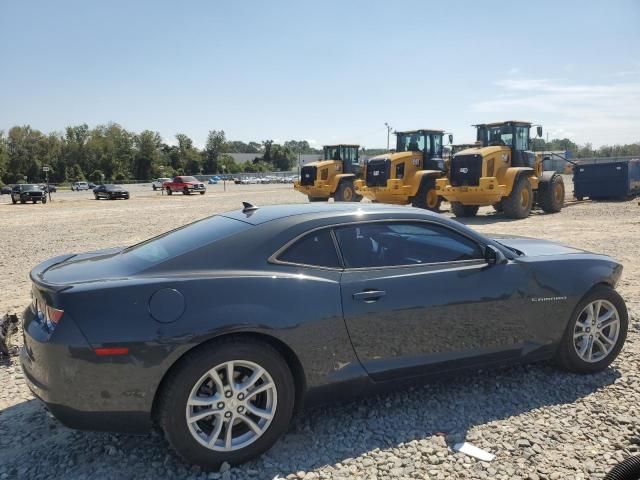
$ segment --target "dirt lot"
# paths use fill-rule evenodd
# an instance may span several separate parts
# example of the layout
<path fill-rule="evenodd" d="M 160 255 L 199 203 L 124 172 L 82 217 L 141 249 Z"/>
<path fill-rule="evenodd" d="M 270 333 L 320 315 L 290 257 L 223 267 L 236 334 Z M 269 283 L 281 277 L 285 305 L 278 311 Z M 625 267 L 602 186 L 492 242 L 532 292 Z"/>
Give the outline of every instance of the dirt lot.
<path fill-rule="evenodd" d="M 629 337 L 621 356 L 608 371 L 589 377 L 566 375 L 546 365 L 517 367 L 496 372 L 481 372 L 474 376 L 305 413 L 294 423 L 289 434 L 260 460 L 225 472 L 206 474 L 183 464 L 169 452 L 158 434 L 143 437 L 71 431 L 50 420 L 25 386 L 16 357 L 0 361 L 0 480 L 11 478 L 146 478 L 176 477 L 209 478 L 271 478 L 275 477 L 310 478 L 602 478 L 612 464 L 637 451 L 640 440 L 640 207 L 637 200 L 622 202 L 570 202 L 561 213 L 549 216 L 536 211 L 526 220 L 509 221 L 489 208 L 482 208 L 478 217 L 465 222 L 482 232 L 511 233 L 555 240 L 612 256 L 626 267 L 618 289 L 627 301 L 632 316 Z M 258 205 L 307 201 L 289 185 L 228 185 L 225 193 L 222 185 L 209 186 L 206 196 L 160 195 L 147 186 L 132 186 L 130 201 L 94 201 L 91 192 L 60 192 L 47 205 L 12 205 L 7 195 L 0 197 L 0 225 L 4 236 L 0 258 L 0 312 L 20 312 L 29 302 L 28 272 L 35 264 L 54 255 L 131 244 L 183 224 L 217 212 L 238 208 L 244 199 Z M 465 438 L 497 455 L 493 463 L 483 463 L 450 451 L 446 444 Z"/>

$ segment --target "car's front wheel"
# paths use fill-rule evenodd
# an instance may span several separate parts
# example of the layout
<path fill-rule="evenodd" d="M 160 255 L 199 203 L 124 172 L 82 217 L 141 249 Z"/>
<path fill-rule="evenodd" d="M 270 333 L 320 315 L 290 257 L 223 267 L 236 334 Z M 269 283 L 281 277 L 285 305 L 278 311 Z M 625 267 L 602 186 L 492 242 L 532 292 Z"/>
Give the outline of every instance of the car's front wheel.
<path fill-rule="evenodd" d="M 598 286 L 583 298 L 574 311 L 556 354 L 556 363 L 561 367 L 566 370 L 578 373 L 592 373 L 604 370 L 618 355 L 625 341 L 628 327 L 628 315 L 625 303 L 621 297 L 613 288 L 606 286 Z"/>
<path fill-rule="evenodd" d="M 231 464 L 238 464 L 249 460 L 269 449 L 287 429 L 292 415 L 295 397 L 294 383 L 291 372 L 279 352 L 269 345 L 257 342 L 233 339 L 204 345 L 187 354 L 172 371 L 163 383 L 165 387 L 160 400 L 160 423 L 171 446 L 187 461 L 209 469 L 216 469 L 225 461 Z"/>

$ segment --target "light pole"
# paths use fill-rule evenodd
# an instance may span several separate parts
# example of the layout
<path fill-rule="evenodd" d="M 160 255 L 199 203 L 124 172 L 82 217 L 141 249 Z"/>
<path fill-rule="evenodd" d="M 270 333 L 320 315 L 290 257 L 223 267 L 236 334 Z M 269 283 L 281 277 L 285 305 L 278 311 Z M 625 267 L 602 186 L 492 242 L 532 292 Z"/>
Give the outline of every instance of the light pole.
<path fill-rule="evenodd" d="M 391 126 L 386 122 L 385 121 L 385 126 L 387 130 L 387 150 L 389 150 L 390 144 L 390 133 L 393 127 Z"/>

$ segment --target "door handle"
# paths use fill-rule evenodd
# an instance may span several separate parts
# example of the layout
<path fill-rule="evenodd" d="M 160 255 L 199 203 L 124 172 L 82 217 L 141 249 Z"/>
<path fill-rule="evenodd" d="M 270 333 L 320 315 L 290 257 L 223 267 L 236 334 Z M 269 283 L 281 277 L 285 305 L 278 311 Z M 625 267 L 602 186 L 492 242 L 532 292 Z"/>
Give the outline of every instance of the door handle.
<path fill-rule="evenodd" d="M 369 290 L 360 292 L 353 294 L 353 300 L 360 300 L 369 303 L 375 302 L 386 295 L 386 291 L 376 290 Z"/>

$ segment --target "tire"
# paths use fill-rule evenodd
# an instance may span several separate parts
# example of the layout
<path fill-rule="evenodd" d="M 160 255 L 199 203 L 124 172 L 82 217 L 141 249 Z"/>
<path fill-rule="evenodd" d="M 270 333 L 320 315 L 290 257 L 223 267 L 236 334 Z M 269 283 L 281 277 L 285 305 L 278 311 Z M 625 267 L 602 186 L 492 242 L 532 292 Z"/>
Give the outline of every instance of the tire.
<path fill-rule="evenodd" d="M 576 196 L 576 198 L 575 196 L 576 200 L 580 201 L 584 200 L 584 197 L 582 196 Z"/>
<path fill-rule="evenodd" d="M 154 191 L 158 190 L 156 189 L 158 188 L 154 185 L 152 185 L 153 192 Z"/>
<path fill-rule="evenodd" d="M 476 205 L 464 205 L 459 202 L 451 202 L 451 210 L 453 214 L 457 217 L 475 217 L 480 207 Z"/>
<path fill-rule="evenodd" d="M 94 195 L 95 199 L 95 200 L 99 200 L 100 199 L 98 195 L 96 194 Z"/>
<path fill-rule="evenodd" d="M 209 343 L 198 347 L 181 359 L 172 369 L 164 381 L 159 404 L 159 422 L 171 447 L 189 463 L 196 464 L 206 469 L 217 469 L 224 462 L 234 465 L 248 461 L 269 449 L 288 428 L 293 412 L 295 400 L 295 387 L 291 371 L 278 351 L 266 343 L 232 338 L 222 341 Z M 244 401 L 232 393 L 229 401 L 226 396 L 215 400 L 213 407 L 190 407 L 186 401 L 197 393 L 198 385 L 209 386 L 205 393 L 216 395 L 219 388 L 206 374 L 218 366 L 222 366 L 217 377 L 222 387 L 226 381 L 225 363 L 230 361 L 250 363 L 254 366 L 262 368 L 275 386 L 269 393 L 262 393 L 255 397 L 261 405 L 250 404 L 266 410 L 270 408 L 266 406 L 271 399 L 271 409 L 276 408 L 271 421 L 252 415 L 256 422 L 267 422 L 260 425 L 265 429 L 245 446 L 227 451 L 215 450 L 204 445 L 196 438 L 197 432 L 193 432 L 186 419 L 187 410 L 209 408 L 219 409 L 222 403 L 225 415 L 232 410 L 231 419 L 246 418 L 245 414 L 238 414 L 240 409 L 237 403 Z M 228 423 L 223 416 L 211 415 L 192 424 L 204 436 L 209 436 L 220 421 L 219 444 L 214 444 L 218 449 L 223 448 Z M 245 435 L 252 434 L 245 423 L 236 423 L 231 431 L 236 437 L 246 429 Z M 235 383 L 246 381 L 246 375 L 241 381 L 239 368 L 234 367 Z M 232 401 L 236 403 L 230 407 Z"/>
<path fill-rule="evenodd" d="M 16 199 L 12 197 L 12 203 L 15 204 L 17 203 L 17 200 Z"/>
<path fill-rule="evenodd" d="M 499 213 L 503 212 L 503 208 L 502 203 L 501 201 L 492 205 L 495 211 Z"/>
<path fill-rule="evenodd" d="M 110 194 L 108 195 L 107 196 L 107 200 L 114 200 L 114 197 Z"/>
<path fill-rule="evenodd" d="M 37 203 L 37 200 L 34 199 L 33 201 L 32 199 L 32 203 L 35 204 Z"/>
<path fill-rule="evenodd" d="M 185 187 L 183 190 L 183 195 L 190 195 L 190 193 L 189 189 Z"/>
<path fill-rule="evenodd" d="M 363 198 L 356 194 L 355 188 L 352 181 L 343 181 L 339 184 L 333 199 L 337 202 L 355 202 L 359 201 Z"/>
<path fill-rule="evenodd" d="M 314 197 L 309 195 L 308 198 L 309 202 L 326 202 L 330 199 L 327 198 L 321 197 Z"/>
<path fill-rule="evenodd" d="M 205 191 L 201 191 L 200 193 L 199 191 L 200 195 L 204 195 L 205 193 Z"/>
<path fill-rule="evenodd" d="M 555 213 L 560 212 L 564 203 L 565 195 L 565 189 L 563 180 L 561 176 L 556 174 L 551 177 L 550 182 L 540 183 L 538 188 L 537 197 L 538 204 L 545 213 Z"/>
<path fill-rule="evenodd" d="M 593 373 L 601 371 L 608 367 L 620 352 L 625 341 L 628 327 L 628 313 L 624 300 L 614 289 L 608 286 L 601 285 L 594 288 L 579 302 L 570 319 L 555 356 L 555 363 L 562 369 L 575 373 Z M 586 323 L 588 327 L 593 328 L 593 324 L 588 323 L 589 318 L 585 308 L 597 301 L 604 301 L 615 308 L 619 320 L 615 342 L 609 351 L 599 361 L 597 356 L 591 361 L 586 361 L 577 351 L 585 344 L 581 342 L 589 342 L 588 334 L 577 322 Z M 613 332 L 612 327 L 606 327 L 601 331 L 610 336 Z M 606 344 L 601 339 L 601 333 L 589 336 L 598 338 L 601 345 Z M 581 335 L 578 339 L 574 340 L 577 328 Z M 595 341 L 591 341 L 592 345 L 596 346 Z M 597 351 L 602 347 L 597 346 Z"/>
<path fill-rule="evenodd" d="M 435 187 L 435 179 L 431 178 L 428 178 L 423 180 L 416 194 L 412 199 L 411 203 L 413 207 L 425 209 L 436 212 L 440 211 L 440 206 L 442 202 L 442 197 L 438 196 Z"/>
<path fill-rule="evenodd" d="M 43 198 L 41 202 L 43 205 L 47 203 L 47 198 L 46 196 L 44 197 Z"/>
<path fill-rule="evenodd" d="M 168 195 L 172 195 L 173 192 L 172 191 L 168 186 L 166 189 L 167 196 Z"/>
<path fill-rule="evenodd" d="M 503 211 L 508 218 L 521 219 L 528 217 L 531 211 L 533 204 L 533 195 L 531 185 L 527 176 L 520 176 L 516 181 L 510 195 L 502 199 Z"/>
<path fill-rule="evenodd" d="M 26 202 L 26 200 L 22 200 L 21 198 L 20 202 L 21 204 L 25 204 Z"/>

